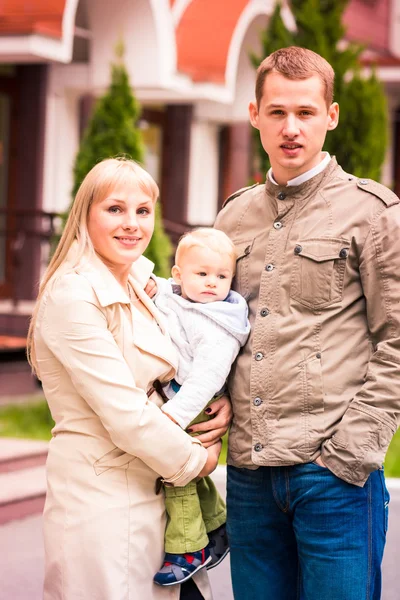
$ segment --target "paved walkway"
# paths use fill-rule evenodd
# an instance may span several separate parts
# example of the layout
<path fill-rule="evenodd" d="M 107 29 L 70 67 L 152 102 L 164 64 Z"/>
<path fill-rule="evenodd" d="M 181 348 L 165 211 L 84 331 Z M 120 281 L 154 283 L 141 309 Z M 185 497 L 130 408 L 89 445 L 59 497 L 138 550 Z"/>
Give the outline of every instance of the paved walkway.
<path fill-rule="evenodd" d="M 12 522 L 0 527 L 0 546 L 1 550 L 0 571 L 0 600 L 41 600 L 42 596 L 43 572 L 43 548 L 41 527 L 42 523 L 41 516 L 35 516 Z M 399 600 L 398 573 L 398 541 L 400 537 L 400 481 L 392 479 L 389 483 L 392 499 L 390 513 L 390 525 L 384 564 L 384 589 L 382 600 Z M 225 560 L 222 564 L 210 572 L 210 576 L 215 600 L 233 600 L 230 580 L 229 561 Z M 223 493 L 225 482 L 225 469 L 221 466 L 214 477 L 219 488 Z"/>

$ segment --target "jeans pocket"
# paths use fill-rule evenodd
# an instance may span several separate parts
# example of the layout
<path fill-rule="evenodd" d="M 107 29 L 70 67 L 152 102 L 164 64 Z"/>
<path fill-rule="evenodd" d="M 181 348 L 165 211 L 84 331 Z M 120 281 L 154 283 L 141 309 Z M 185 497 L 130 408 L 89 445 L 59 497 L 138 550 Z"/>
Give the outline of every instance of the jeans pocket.
<path fill-rule="evenodd" d="M 384 531 L 386 535 L 388 529 L 389 507 L 390 499 L 390 495 L 387 489 L 384 475 L 384 471 L 383 467 L 379 470 L 379 474 L 382 486 L 383 501 L 384 519 Z"/>

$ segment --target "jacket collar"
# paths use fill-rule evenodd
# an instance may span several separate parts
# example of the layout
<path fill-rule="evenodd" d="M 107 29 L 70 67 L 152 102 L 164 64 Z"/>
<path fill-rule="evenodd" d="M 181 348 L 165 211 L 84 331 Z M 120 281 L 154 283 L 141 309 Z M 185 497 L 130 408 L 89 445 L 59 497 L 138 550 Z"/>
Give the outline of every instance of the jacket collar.
<path fill-rule="evenodd" d="M 86 254 L 81 259 L 77 265 L 73 265 L 74 270 L 86 278 L 91 285 L 101 306 L 105 307 L 115 303 L 130 304 L 130 300 L 126 292 L 97 254 L 90 255 Z M 143 289 L 153 270 L 154 264 L 149 260 L 143 256 L 133 263 L 129 279 L 136 293 L 140 292 L 141 299 L 149 300 Z M 78 245 L 74 243 L 68 255 L 67 261 L 73 263 L 73 257 Z"/>
<path fill-rule="evenodd" d="M 335 157 L 331 157 L 330 161 L 323 171 L 315 175 L 306 181 L 298 185 L 288 186 L 276 185 L 267 177 L 265 185 L 265 192 L 271 197 L 280 199 L 284 199 L 287 201 L 308 198 L 329 179 L 339 168 Z"/>

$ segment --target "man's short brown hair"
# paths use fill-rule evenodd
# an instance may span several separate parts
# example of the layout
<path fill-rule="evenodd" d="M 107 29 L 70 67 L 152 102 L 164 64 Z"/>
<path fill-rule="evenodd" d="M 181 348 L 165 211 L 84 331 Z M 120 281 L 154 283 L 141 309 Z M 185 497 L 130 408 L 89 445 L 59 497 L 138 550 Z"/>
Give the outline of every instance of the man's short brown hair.
<path fill-rule="evenodd" d="M 292 46 L 280 49 L 271 54 L 263 60 L 257 70 L 255 90 L 257 104 L 259 107 L 262 97 L 265 80 L 268 74 L 272 72 L 277 72 L 289 79 L 307 79 L 316 75 L 320 78 L 324 86 L 325 93 L 324 96 L 328 108 L 333 103 L 334 80 L 334 71 L 330 64 L 318 54 L 308 49 L 295 46 Z"/>

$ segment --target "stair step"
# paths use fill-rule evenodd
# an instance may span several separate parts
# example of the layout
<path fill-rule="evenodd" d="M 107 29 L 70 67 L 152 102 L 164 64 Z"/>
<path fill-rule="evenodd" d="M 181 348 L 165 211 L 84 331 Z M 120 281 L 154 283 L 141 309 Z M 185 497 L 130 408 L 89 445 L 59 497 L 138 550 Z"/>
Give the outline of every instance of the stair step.
<path fill-rule="evenodd" d="M 31 468 L 22 469 L 12 472 L 0 474 L 0 523 L 4 523 L 10 520 L 20 518 L 39 512 L 43 509 L 46 491 L 46 475 L 45 466 L 38 466 Z"/>
<path fill-rule="evenodd" d="M 44 506 L 46 491 L 46 477 L 45 466 L 48 450 L 48 442 L 11 438 L 0 438 L 0 524 L 41 512 Z"/>
<path fill-rule="evenodd" d="M 48 443 L 40 441 L 11 438 L 0 438 L 0 473 L 6 473 L 43 465 L 45 464 L 48 450 Z"/>

